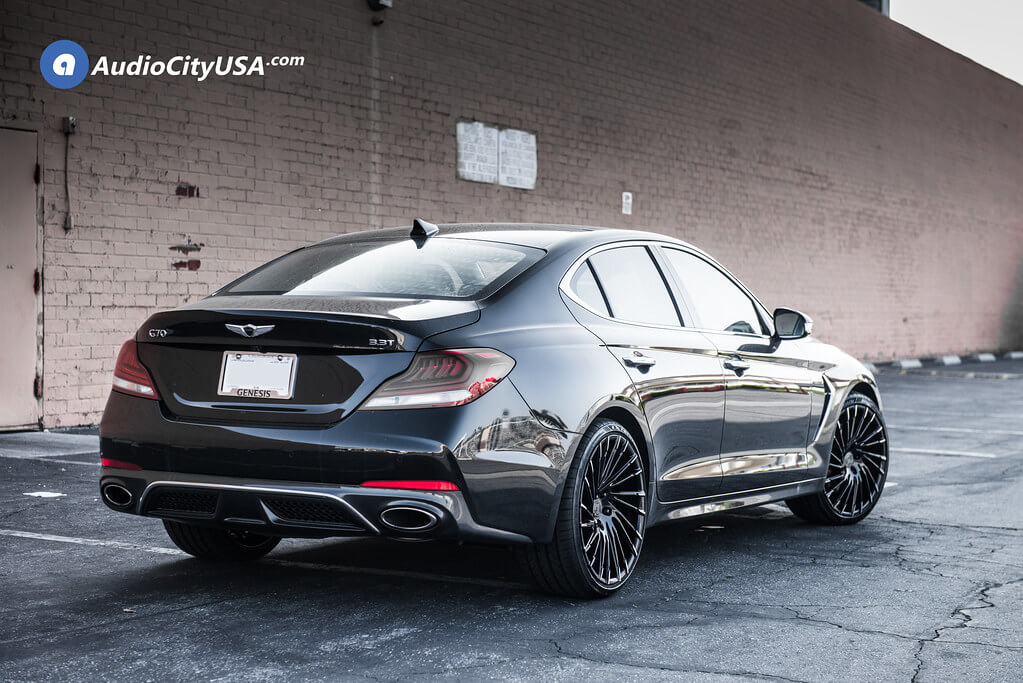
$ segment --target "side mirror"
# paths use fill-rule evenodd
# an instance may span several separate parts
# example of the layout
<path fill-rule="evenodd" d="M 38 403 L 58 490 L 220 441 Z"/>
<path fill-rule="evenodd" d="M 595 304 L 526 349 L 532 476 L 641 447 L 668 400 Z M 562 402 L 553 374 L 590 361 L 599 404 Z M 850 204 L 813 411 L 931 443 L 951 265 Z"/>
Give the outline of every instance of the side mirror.
<path fill-rule="evenodd" d="M 813 325 L 812 319 L 800 312 L 792 309 L 778 308 L 773 312 L 773 319 L 776 338 L 782 340 L 792 340 L 804 338 L 812 333 Z"/>

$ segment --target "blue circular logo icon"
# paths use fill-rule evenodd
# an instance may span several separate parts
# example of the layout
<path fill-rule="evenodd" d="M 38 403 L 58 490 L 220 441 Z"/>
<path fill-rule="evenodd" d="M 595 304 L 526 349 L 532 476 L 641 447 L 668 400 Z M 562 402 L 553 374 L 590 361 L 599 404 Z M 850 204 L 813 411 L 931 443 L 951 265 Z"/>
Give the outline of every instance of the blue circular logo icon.
<path fill-rule="evenodd" d="M 45 80 L 51 85 L 60 89 L 67 89 L 75 87 L 83 81 L 89 71 L 89 61 L 85 50 L 78 44 L 69 40 L 59 40 L 52 43 L 45 48 L 40 59 L 40 70 Z"/>

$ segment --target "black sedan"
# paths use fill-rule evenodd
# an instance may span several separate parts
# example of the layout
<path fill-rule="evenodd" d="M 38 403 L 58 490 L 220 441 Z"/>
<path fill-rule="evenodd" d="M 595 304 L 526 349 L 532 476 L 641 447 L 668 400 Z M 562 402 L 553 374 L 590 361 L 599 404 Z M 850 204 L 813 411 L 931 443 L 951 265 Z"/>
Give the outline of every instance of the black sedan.
<path fill-rule="evenodd" d="M 409 228 L 348 234 L 307 246 L 267 263 L 202 300 L 151 316 L 121 350 L 101 427 L 101 499 L 114 510 L 162 519 L 170 538 L 190 555 L 213 560 L 257 559 L 284 537 L 385 536 L 400 539 L 449 539 L 512 545 L 542 589 L 568 595 L 596 598 L 617 591 L 634 573 L 647 527 L 671 520 L 782 500 L 801 518 L 824 524 L 851 524 L 869 515 L 884 487 L 888 464 L 887 436 L 876 385 L 868 369 L 847 354 L 811 337 L 811 319 L 792 309 L 769 311 L 716 261 L 688 244 L 653 233 L 559 225 L 473 224 L 436 226 L 419 219 Z"/>

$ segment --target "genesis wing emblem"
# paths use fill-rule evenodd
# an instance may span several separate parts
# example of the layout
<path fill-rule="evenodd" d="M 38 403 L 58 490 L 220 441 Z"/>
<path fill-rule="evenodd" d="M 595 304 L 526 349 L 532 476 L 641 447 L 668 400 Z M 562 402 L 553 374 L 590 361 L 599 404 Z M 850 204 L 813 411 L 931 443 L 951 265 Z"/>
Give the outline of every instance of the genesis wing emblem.
<path fill-rule="evenodd" d="M 275 325 L 265 325 L 259 326 L 251 324 L 242 325 L 230 324 L 224 326 L 230 331 L 245 337 L 250 338 L 260 336 L 273 330 Z"/>

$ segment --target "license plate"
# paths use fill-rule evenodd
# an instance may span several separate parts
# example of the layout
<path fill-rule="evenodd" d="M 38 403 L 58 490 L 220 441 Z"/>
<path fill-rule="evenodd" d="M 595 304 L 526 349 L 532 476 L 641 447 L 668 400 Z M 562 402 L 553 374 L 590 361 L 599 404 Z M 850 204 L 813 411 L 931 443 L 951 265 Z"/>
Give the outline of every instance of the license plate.
<path fill-rule="evenodd" d="M 250 398 L 290 399 L 293 395 L 297 358 L 296 354 L 281 354 L 226 351 L 223 356 L 218 393 L 222 396 L 232 396 Z"/>

